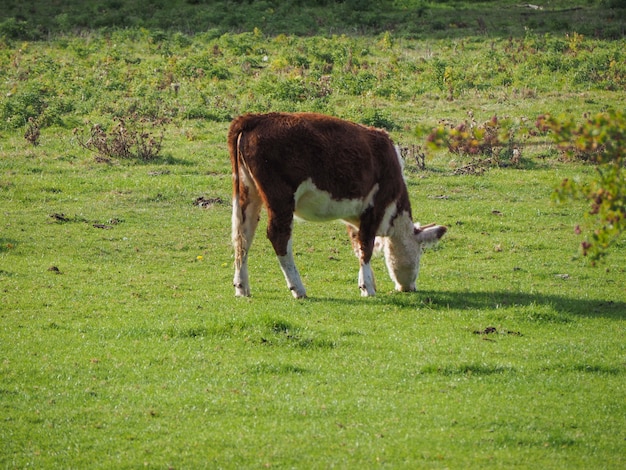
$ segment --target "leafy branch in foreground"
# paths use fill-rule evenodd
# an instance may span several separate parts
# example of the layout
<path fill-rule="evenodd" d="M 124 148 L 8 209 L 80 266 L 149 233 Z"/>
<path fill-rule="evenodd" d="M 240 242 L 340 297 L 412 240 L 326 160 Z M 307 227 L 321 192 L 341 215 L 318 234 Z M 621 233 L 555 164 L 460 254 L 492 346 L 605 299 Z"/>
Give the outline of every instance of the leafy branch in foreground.
<path fill-rule="evenodd" d="M 581 245 L 583 254 L 590 257 L 593 263 L 605 256 L 610 246 L 619 239 L 620 235 L 626 230 L 626 182 L 624 178 L 624 170 L 626 154 L 626 117 L 622 112 L 610 111 L 588 118 L 583 124 L 577 124 L 567 118 L 558 118 L 548 115 L 540 116 L 537 121 L 537 127 L 544 132 L 550 131 L 557 145 L 568 154 L 578 159 L 589 161 L 595 164 L 596 176 L 592 181 L 584 183 L 565 179 L 555 191 L 555 197 L 559 200 L 574 198 L 586 199 L 590 205 L 587 215 L 596 218 L 596 228 Z M 581 229 L 577 227 L 579 234 Z"/>
<path fill-rule="evenodd" d="M 158 158 L 162 147 L 163 135 L 162 130 L 159 136 L 155 136 L 149 131 L 145 129 L 146 119 L 135 119 L 115 118 L 116 123 L 109 132 L 99 124 L 92 125 L 87 140 L 83 137 L 78 129 L 73 129 L 78 142 L 86 150 L 97 152 L 99 161 L 108 161 L 112 158 L 131 159 L 138 159 L 144 161 L 150 161 Z M 156 124 L 152 121 L 153 129 Z"/>
<path fill-rule="evenodd" d="M 561 150 L 573 158 L 595 164 L 596 176 L 592 181 L 585 183 L 564 179 L 555 191 L 555 199 L 562 201 L 569 199 L 585 199 L 591 205 L 586 215 L 596 218 L 595 228 L 581 244 L 583 255 L 589 256 L 593 264 L 607 254 L 608 250 L 626 229 L 626 183 L 624 179 L 626 147 L 626 118 L 622 112 L 611 111 L 588 118 L 583 124 L 576 124 L 572 119 L 558 118 L 548 115 L 539 116 L 533 128 L 523 120 L 517 128 L 494 117 L 483 124 L 477 124 L 472 118 L 457 125 L 443 124 L 432 130 L 427 139 L 430 146 L 436 148 L 447 148 L 452 154 L 471 157 L 470 163 L 458 169 L 454 173 L 480 174 L 490 167 L 501 165 L 501 155 L 509 155 L 510 163 L 518 163 L 522 144 L 514 140 L 517 132 L 523 137 L 533 137 L 540 133 L 549 134 Z M 582 229 L 577 225 L 576 232 L 582 234 Z M 501 150 L 507 148 L 508 152 L 502 154 Z"/>

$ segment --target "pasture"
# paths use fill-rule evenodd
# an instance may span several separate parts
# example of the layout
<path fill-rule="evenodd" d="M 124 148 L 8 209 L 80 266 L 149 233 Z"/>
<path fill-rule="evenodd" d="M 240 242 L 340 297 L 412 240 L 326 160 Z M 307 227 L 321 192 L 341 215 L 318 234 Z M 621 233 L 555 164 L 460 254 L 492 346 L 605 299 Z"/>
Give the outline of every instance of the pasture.
<path fill-rule="evenodd" d="M 48 37 L 33 37 L 31 23 L 1 22 L 0 57 L 0 465 L 4 468 L 623 468 L 626 464 L 626 252 L 623 238 L 597 267 L 580 255 L 576 226 L 592 227 L 582 202 L 555 203 L 551 196 L 562 178 L 588 180 L 596 171 L 591 164 L 566 158 L 546 139 L 518 136 L 522 158 L 515 160 L 504 150 L 478 172 L 475 159 L 425 148 L 425 133 L 440 122 L 485 121 L 497 114 L 512 129 L 546 112 L 578 116 L 624 106 L 625 45 L 619 2 L 580 2 L 582 10 L 569 11 L 567 32 L 533 11 L 524 31 L 488 16 L 488 31 L 468 30 L 448 22 L 422 36 L 408 27 L 389 32 L 370 22 L 354 35 L 320 31 L 318 35 L 300 36 L 271 22 L 244 30 L 226 30 L 228 16 L 209 31 L 177 31 L 135 20 L 137 25 L 78 25 L 74 12 L 56 13 Z M 445 224 L 450 229 L 437 247 L 423 254 L 416 293 L 395 293 L 382 259 L 374 259 L 378 296 L 361 299 L 357 285 L 358 264 L 341 223 L 297 223 L 294 236 L 296 258 L 309 298 L 295 301 L 288 291 L 271 246 L 264 236 L 264 214 L 249 257 L 252 298 L 234 298 L 231 232 L 231 176 L 225 135 L 231 118 L 244 111 L 321 111 L 388 129 L 395 141 L 425 154 L 425 168 L 410 155 L 404 168 L 415 220 Z M 88 141 L 97 123 L 110 140 L 121 119 L 129 135 L 143 135 L 149 158 L 122 158 Z M 594 21 L 610 17 L 610 35 L 578 34 L 595 7 Z M 426 16 L 468 5 L 420 3 Z M 210 2 L 185 3 L 193 12 L 210 11 Z M 254 22 L 270 6 L 246 19 Z M 394 2 L 412 9 L 418 2 Z"/>

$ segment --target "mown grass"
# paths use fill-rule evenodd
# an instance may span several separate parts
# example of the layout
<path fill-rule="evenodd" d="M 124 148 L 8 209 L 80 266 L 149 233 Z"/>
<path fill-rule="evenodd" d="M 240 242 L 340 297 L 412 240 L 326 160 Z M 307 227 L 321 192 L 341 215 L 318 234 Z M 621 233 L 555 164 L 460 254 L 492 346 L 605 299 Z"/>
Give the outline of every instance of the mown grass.
<path fill-rule="evenodd" d="M 451 176 L 443 163 L 408 180 L 418 219 L 449 224 L 450 232 L 439 248 L 425 255 L 417 294 L 394 294 L 381 259 L 375 264 L 380 293 L 376 299 L 362 300 L 356 287 L 357 264 L 340 224 L 299 224 L 296 228 L 297 257 L 311 298 L 299 303 L 290 298 L 268 242 L 259 236 L 251 256 L 253 299 L 234 299 L 231 286 L 232 270 L 228 202 L 203 209 L 192 204 L 199 195 L 229 199 L 230 177 L 200 157 L 186 157 L 186 163 L 96 165 L 89 157 L 61 162 L 39 146 L 4 162 L 2 246 L 2 433 L 4 466 L 175 467 L 337 466 L 448 467 L 522 466 L 615 467 L 623 464 L 624 320 L 624 251 L 618 249 L 601 269 L 594 269 L 582 260 L 572 260 L 577 241 L 572 229 L 579 216 L 578 208 L 552 205 L 549 198 L 554 177 L 589 173 L 590 168 L 549 161 L 532 170 L 498 169 L 481 176 Z M 49 215 L 64 214 L 66 222 Z"/>
<path fill-rule="evenodd" d="M 0 52 L 2 87 L 0 138 L 0 463 L 3 467 L 310 468 L 482 468 L 513 467 L 620 468 L 624 465 L 626 261 L 623 241 L 597 269 L 578 256 L 575 225 L 586 224 L 581 203 L 557 204 L 550 201 L 553 188 L 562 178 L 588 178 L 595 170 L 589 165 L 562 160 L 555 149 L 541 141 L 522 147 L 522 161 L 486 171 L 482 176 L 452 174 L 468 161 L 442 153 L 427 155 L 425 171 L 407 160 L 407 180 L 416 219 L 450 226 L 440 246 L 424 254 L 417 293 L 395 294 L 381 259 L 374 260 L 379 295 L 361 300 L 356 283 L 357 263 L 341 224 L 296 224 L 294 240 L 297 258 L 310 298 L 297 303 L 288 292 L 261 223 L 250 257 L 253 298 L 234 299 L 230 227 L 231 177 L 224 136 L 231 116 L 249 110 L 318 110 L 387 127 L 398 142 L 423 144 L 422 132 L 442 120 L 463 120 L 470 110 L 478 122 L 496 114 L 515 122 L 550 110 L 578 116 L 623 104 L 622 73 L 623 41 L 530 32 L 512 39 L 469 37 L 451 40 L 417 40 L 398 35 L 295 37 L 251 33 L 190 36 L 130 28 L 52 37 L 47 43 L 5 38 Z M 79 145 L 72 130 L 134 114 L 159 122 L 165 133 L 161 155 L 149 163 L 112 159 L 106 164 Z M 30 117 L 42 128 L 38 146 L 23 138 Z M 207 207 L 193 205 L 199 196 L 215 202 Z"/>

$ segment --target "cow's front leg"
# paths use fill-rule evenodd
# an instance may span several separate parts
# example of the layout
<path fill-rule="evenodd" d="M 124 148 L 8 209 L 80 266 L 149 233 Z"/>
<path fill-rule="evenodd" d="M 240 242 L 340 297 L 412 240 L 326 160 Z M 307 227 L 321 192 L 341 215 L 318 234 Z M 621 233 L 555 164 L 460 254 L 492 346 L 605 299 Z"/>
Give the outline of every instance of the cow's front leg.
<path fill-rule="evenodd" d="M 347 228 L 355 254 L 359 260 L 360 268 L 359 266 L 358 285 L 362 296 L 374 296 L 376 291 L 375 279 L 371 265 L 371 258 L 373 253 L 374 243 L 374 238 L 370 237 L 363 238 L 364 233 L 348 223 Z"/>
<path fill-rule="evenodd" d="M 370 296 L 374 296 L 376 292 L 375 280 L 372 268 L 370 262 L 365 263 L 361 262 L 360 264 L 358 284 L 361 291 L 361 296 L 365 297 Z"/>
<path fill-rule="evenodd" d="M 241 262 L 235 264 L 235 272 L 233 280 L 233 284 L 235 288 L 235 297 L 248 297 L 251 295 L 247 263 L 247 252 L 241 258 Z"/>
<path fill-rule="evenodd" d="M 292 247 L 292 238 L 293 212 L 281 215 L 268 210 L 268 236 L 273 246 L 278 259 L 288 287 L 292 294 L 296 298 L 302 298 L 306 297 L 306 292 L 299 273 L 295 264 Z"/>

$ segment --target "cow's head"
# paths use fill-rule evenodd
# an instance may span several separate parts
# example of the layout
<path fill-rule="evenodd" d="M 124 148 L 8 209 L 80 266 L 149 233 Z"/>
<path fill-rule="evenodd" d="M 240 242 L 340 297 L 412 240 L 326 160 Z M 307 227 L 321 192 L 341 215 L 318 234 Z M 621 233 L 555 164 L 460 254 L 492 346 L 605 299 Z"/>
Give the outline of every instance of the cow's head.
<path fill-rule="evenodd" d="M 435 245 L 443 236 L 447 232 L 447 227 L 439 225 L 433 224 L 422 226 L 415 224 L 413 228 L 413 234 L 409 233 L 402 237 L 386 238 L 381 239 L 382 248 L 384 253 L 385 259 L 390 276 L 394 282 L 396 290 L 405 292 L 416 290 L 416 281 L 418 277 L 420 264 L 420 260 L 423 250 L 428 247 Z"/>

